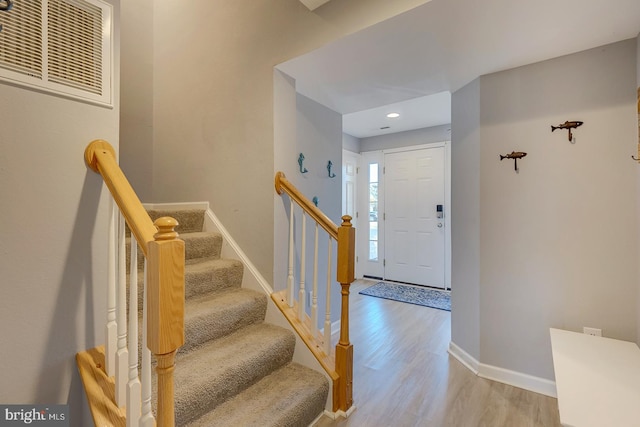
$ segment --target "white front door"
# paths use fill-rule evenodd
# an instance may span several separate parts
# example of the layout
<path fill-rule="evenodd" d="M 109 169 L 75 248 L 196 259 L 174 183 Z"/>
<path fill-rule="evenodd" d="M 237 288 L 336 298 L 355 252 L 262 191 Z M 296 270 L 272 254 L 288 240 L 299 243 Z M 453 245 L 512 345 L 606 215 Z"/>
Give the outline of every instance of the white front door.
<path fill-rule="evenodd" d="M 435 147 L 411 151 L 385 153 L 384 159 L 385 169 L 385 269 L 384 273 L 385 279 L 397 281 L 444 288 L 445 284 L 445 220 L 438 217 L 437 208 L 445 204 L 445 174 L 444 165 L 445 147 Z"/>

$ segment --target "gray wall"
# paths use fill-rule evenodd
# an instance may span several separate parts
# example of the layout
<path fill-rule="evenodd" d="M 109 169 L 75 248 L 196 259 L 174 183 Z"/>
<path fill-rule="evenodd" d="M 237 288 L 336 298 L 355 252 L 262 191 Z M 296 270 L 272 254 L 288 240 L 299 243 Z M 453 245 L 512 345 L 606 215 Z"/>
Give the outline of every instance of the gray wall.
<path fill-rule="evenodd" d="M 356 153 L 360 153 L 361 149 L 360 148 L 360 139 L 357 138 L 351 135 L 344 133 L 342 135 L 342 144 L 343 149 Z"/>
<path fill-rule="evenodd" d="M 0 129 L 0 198 L 2 205 L 2 219 L 6 226 L 0 241 L 0 270 L 2 274 L 2 294 L 0 298 L 0 323 L 2 327 L 2 349 L 0 353 L 0 402 L 7 404 L 49 403 L 70 405 L 71 426 L 85 426 L 91 423 L 84 401 L 84 394 L 75 363 L 75 353 L 104 343 L 104 322 L 106 318 L 106 268 L 107 192 L 100 177 L 85 166 L 83 154 L 88 143 L 99 138 L 107 140 L 118 150 L 119 78 L 115 74 L 115 108 L 101 107 L 40 92 L 0 83 L 0 98 L 4 106 L 2 125 Z M 119 1 L 111 1 L 115 6 L 115 69 L 119 70 Z"/>
<path fill-rule="evenodd" d="M 141 116 L 147 121 L 149 101 L 153 106 L 153 153 L 148 153 L 147 128 L 123 128 L 122 137 L 132 158 L 125 161 L 129 165 L 141 164 L 146 169 L 136 177 L 135 187 L 152 192 L 149 202 L 206 200 L 265 278 L 273 277 L 274 249 L 273 231 L 274 123 L 273 66 L 310 51 L 340 37 L 422 4 L 426 0 L 352 0 L 348 2 L 332 2 L 311 13 L 299 0 L 278 0 L 231 2 L 198 0 L 190 2 L 188 8 L 176 8 L 173 2 L 153 2 L 153 11 L 149 6 L 146 14 L 153 16 L 153 91 L 132 89 L 128 114 Z M 146 55 L 135 56 L 133 47 L 125 60 L 129 63 L 122 80 L 134 78 L 139 66 L 142 71 L 148 69 Z M 138 13 L 139 31 L 148 31 L 148 18 Z M 148 172 L 149 155 L 152 162 L 152 173 Z M 139 143 L 142 147 L 128 147 Z M 145 134 L 138 139 L 137 132 Z"/>
<path fill-rule="evenodd" d="M 120 165 L 139 198 L 144 201 L 152 201 L 153 147 L 153 78 L 154 74 L 153 61 L 153 0 L 129 0 L 122 3 L 121 35 L 127 43 L 123 43 L 121 53 L 121 72 L 124 77 L 121 83 L 120 140 L 121 138 Z"/>
<path fill-rule="evenodd" d="M 335 224 L 340 224 L 341 210 L 342 119 L 340 114 L 314 101 L 295 92 L 295 81 L 281 72 L 275 71 L 275 131 L 276 135 L 274 161 L 275 170 L 283 172 L 289 180 L 311 201 L 315 195 L 319 200 L 318 206 Z M 274 290 L 278 291 L 286 288 L 287 280 L 290 203 L 288 196 L 282 197 L 274 193 L 274 240 L 277 250 L 274 255 Z M 306 225 L 306 241 L 305 286 L 307 291 L 312 290 L 313 268 L 314 222 L 307 218 Z M 294 210 L 294 233 L 296 241 L 295 269 L 294 274 L 297 299 L 300 279 L 301 239 L 301 212 L 297 206 Z M 327 241 L 326 233 L 320 228 L 318 260 L 319 268 L 318 281 L 320 290 L 326 285 Z M 297 158 L 301 152 L 305 157 L 303 165 L 309 172 L 301 174 Z M 320 313 L 324 313 L 326 297 L 325 293 L 319 293 L 319 301 Z M 327 163 L 330 159 L 333 164 L 332 172 L 336 175 L 333 179 L 328 177 Z M 338 301 L 339 288 L 336 284 L 332 297 L 333 305 Z M 336 321 L 339 315 L 339 310 L 333 310 L 332 315 Z M 334 244 L 332 265 L 335 266 L 336 249 Z"/>
<path fill-rule="evenodd" d="M 390 134 L 364 138 L 360 138 L 360 146 L 361 152 L 374 151 L 404 147 L 408 146 L 425 144 L 437 142 L 447 141 L 451 139 L 450 133 L 451 125 L 450 124 L 438 126 Z"/>
<path fill-rule="evenodd" d="M 461 89 L 452 94 L 452 109 L 451 178 L 452 198 L 451 217 L 452 249 L 451 294 L 452 306 L 451 329 L 452 341 L 477 360 L 480 360 L 480 79 L 476 79 Z"/>
<path fill-rule="evenodd" d="M 628 340 L 636 340 L 638 276 L 638 200 L 636 188 L 637 165 L 628 158 L 636 148 L 636 43 L 635 39 L 483 77 L 479 81 L 479 138 L 464 137 L 469 132 L 456 130 L 462 102 L 478 102 L 462 90 L 454 95 L 454 123 L 453 155 L 454 193 L 461 186 L 456 184 L 465 165 L 479 149 L 479 184 L 466 202 L 454 195 L 454 272 L 460 265 L 477 263 L 477 252 L 455 247 L 466 243 L 465 224 L 459 210 L 475 208 L 475 199 L 479 197 L 479 229 L 467 229 L 471 243 L 479 238 L 479 316 L 458 311 L 455 307 L 474 305 L 478 295 L 474 289 L 467 294 L 463 288 L 476 286 L 459 282 L 464 276 L 454 277 L 453 342 L 469 342 L 470 354 L 475 351 L 475 337 L 461 332 L 479 323 L 479 362 L 548 379 L 553 377 L 548 327 L 582 331 L 583 326 L 602 328 L 604 336 Z M 570 144 L 566 131 L 551 133 L 549 126 L 567 120 L 582 120 L 585 124 L 575 131 L 576 143 Z M 497 155 L 515 151 L 526 151 L 529 155 L 519 162 L 520 172 L 514 173 L 512 161 L 500 162 Z M 467 141 L 475 145 L 470 153 L 460 154 Z M 465 180 L 471 185 L 474 172 Z"/>

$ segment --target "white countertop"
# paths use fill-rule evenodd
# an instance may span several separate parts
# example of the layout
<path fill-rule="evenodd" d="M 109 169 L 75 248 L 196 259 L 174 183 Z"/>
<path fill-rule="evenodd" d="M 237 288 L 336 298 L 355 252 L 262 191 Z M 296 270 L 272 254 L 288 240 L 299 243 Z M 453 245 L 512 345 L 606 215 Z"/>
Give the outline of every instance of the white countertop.
<path fill-rule="evenodd" d="M 565 426 L 580 427 L 608 427 L 640 426 L 640 348 L 634 343 L 551 328 L 550 331 L 557 392 L 561 423 Z"/>

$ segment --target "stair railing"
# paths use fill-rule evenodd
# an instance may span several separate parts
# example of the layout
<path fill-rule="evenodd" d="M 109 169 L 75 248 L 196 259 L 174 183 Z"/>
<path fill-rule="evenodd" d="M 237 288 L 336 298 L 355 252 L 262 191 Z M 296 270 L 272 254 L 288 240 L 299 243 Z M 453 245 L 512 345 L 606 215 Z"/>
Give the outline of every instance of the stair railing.
<path fill-rule="evenodd" d="M 346 215 L 342 217 L 343 222 L 339 227 L 310 201 L 289 181 L 281 171 L 275 174 L 275 190 L 280 195 L 286 193 L 290 200 L 288 264 L 287 289 L 271 295 L 274 301 L 331 378 L 333 382 L 333 411 L 347 413 L 353 404 L 352 391 L 353 367 L 353 346 L 349 340 L 349 288 L 354 279 L 355 251 L 355 230 L 352 226 L 350 216 Z M 328 256 L 326 292 L 326 308 L 323 334 L 319 334 L 317 303 L 318 291 L 318 242 L 319 226 L 328 234 Z M 335 269 L 337 281 L 341 285 L 340 332 L 333 359 L 331 352 L 331 305 L 330 305 L 332 266 L 331 267 L 333 241 L 337 242 L 337 264 Z M 306 221 L 308 215 L 314 222 L 315 226 L 310 317 L 305 312 L 306 278 Z M 298 296 L 296 301 L 294 270 L 294 254 L 297 246 L 300 251 L 300 274 Z M 301 241 L 296 244 L 294 237 L 294 203 L 300 207 Z"/>
<path fill-rule="evenodd" d="M 178 223 L 174 218 L 164 217 L 152 222 L 133 189 L 118 165 L 113 147 L 107 141 L 97 140 L 90 143 L 85 150 L 85 161 L 92 170 L 101 175 L 117 206 L 112 211 L 109 223 L 109 242 L 106 341 L 104 352 L 104 369 L 107 377 L 114 376 L 115 390 L 112 402 L 104 403 L 106 396 L 93 396 L 93 391 L 104 388 L 104 384 L 99 384 L 92 390 L 85 381 L 85 388 L 96 425 L 103 425 L 105 406 L 115 402 L 116 412 L 126 406 L 126 426 L 152 426 L 156 424 L 151 407 L 151 353 L 155 354 L 157 378 L 157 425 L 173 427 L 175 423 L 173 372 L 176 352 L 184 343 L 184 291 L 185 245 L 174 230 Z M 138 299 L 137 271 L 138 267 L 136 246 L 144 254 L 143 327 L 143 336 L 141 378 L 138 378 Z M 127 328 L 126 310 L 125 221 L 131 231 L 131 258 L 129 294 L 129 328 Z M 120 419 L 117 414 L 109 414 L 109 425 L 116 425 L 115 419 Z M 78 363 L 82 374 L 81 354 L 78 354 Z M 100 373 L 93 372 L 88 376 L 100 377 Z M 119 232 L 116 237 L 116 222 L 119 222 Z M 118 239 L 120 248 L 115 248 Z"/>

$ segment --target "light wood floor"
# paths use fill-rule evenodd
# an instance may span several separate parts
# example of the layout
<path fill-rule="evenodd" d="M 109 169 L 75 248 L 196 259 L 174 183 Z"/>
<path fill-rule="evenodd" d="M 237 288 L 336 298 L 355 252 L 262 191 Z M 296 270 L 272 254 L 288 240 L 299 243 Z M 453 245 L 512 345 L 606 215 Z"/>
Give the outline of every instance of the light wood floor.
<path fill-rule="evenodd" d="M 556 399 L 477 377 L 447 352 L 450 336 L 450 312 L 367 296 L 359 295 L 360 290 L 375 283 L 367 280 L 358 280 L 351 285 L 350 308 L 350 339 L 354 346 L 354 401 L 357 408 L 348 419 L 332 420 L 325 416 L 315 424 L 316 427 L 339 426 L 369 427 L 450 426 L 473 427 L 480 426 L 495 427 L 560 426 Z"/>

